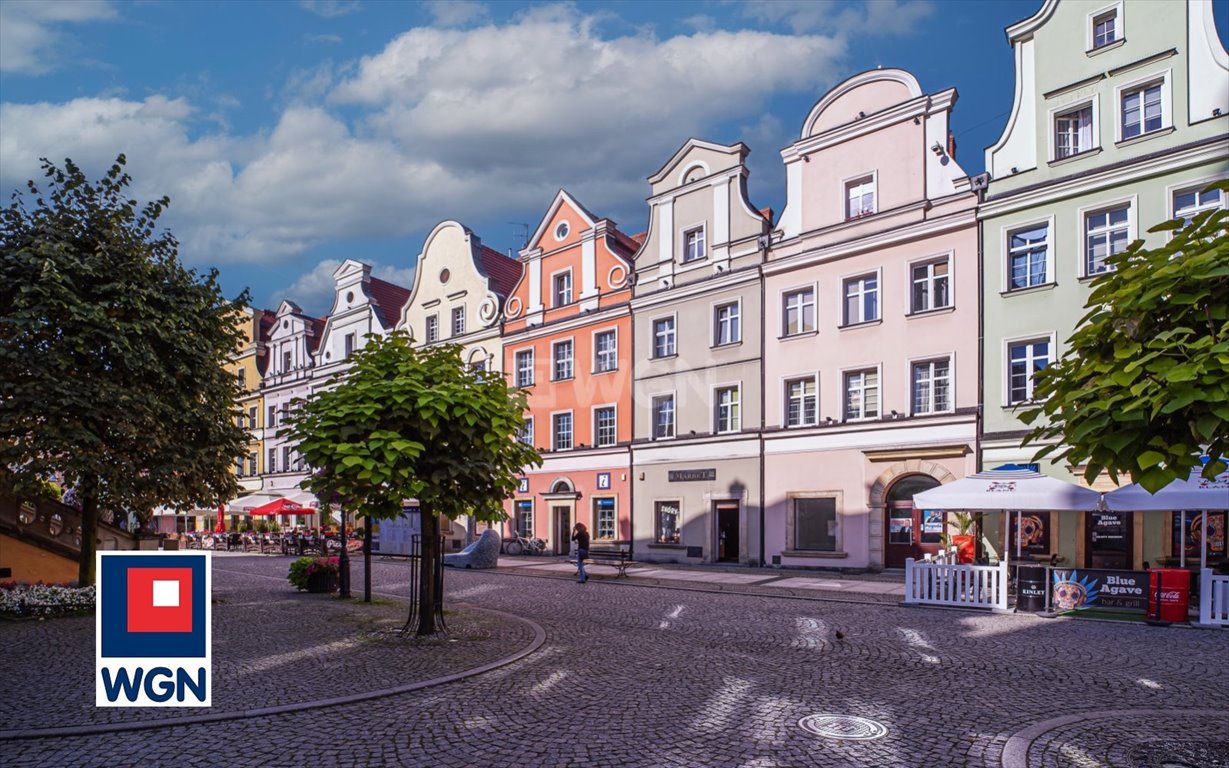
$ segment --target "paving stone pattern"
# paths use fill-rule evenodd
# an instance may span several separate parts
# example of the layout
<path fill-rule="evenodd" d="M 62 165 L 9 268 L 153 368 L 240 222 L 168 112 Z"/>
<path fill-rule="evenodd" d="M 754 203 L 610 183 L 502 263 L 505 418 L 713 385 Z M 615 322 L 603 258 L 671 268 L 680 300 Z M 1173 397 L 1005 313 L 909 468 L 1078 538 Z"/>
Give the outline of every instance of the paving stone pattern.
<path fill-rule="evenodd" d="M 1104 710 L 1224 710 L 1229 723 L 1229 632 L 1015 616 L 771 596 L 654 588 L 599 578 L 580 586 L 568 577 L 520 576 L 520 568 L 497 572 L 447 571 L 448 599 L 528 617 L 547 630 L 546 645 L 528 657 L 497 670 L 435 688 L 357 704 L 234 722 L 85 737 L 0 742 L 5 765 L 177 765 L 529 766 L 776 768 L 807 766 L 999 766 L 1009 737 L 1040 722 L 1071 714 L 1088 717 L 1041 734 L 1029 747 L 1042 766 L 1084 766 L 1062 751 L 1064 746 L 1082 749 L 1091 765 L 1136 767 L 1153 758 L 1137 751 L 1163 735 L 1202 742 L 1203 755 L 1229 745 L 1227 730 L 1175 716 L 1151 729 L 1142 718 L 1119 722 L 1097 718 Z M 873 741 L 836 741 L 813 736 L 797 726 L 800 718 L 819 713 L 858 715 L 883 723 L 889 732 Z M 251 556 L 215 561 L 223 589 L 270 591 L 258 576 L 285 573 L 285 559 Z M 382 562 L 373 571 L 380 590 L 405 592 L 407 564 Z M 352 622 L 338 619 L 334 642 L 355 630 Z M 59 672 L 45 694 L 69 688 Z M 262 630 L 248 628 L 253 646 L 266 641 Z M 57 630 L 46 641 L 68 653 Z M 236 572 L 251 574 L 247 588 Z M 273 605 L 265 615 L 293 606 Z M 508 642 L 509 653 L 525 643 Z"/>

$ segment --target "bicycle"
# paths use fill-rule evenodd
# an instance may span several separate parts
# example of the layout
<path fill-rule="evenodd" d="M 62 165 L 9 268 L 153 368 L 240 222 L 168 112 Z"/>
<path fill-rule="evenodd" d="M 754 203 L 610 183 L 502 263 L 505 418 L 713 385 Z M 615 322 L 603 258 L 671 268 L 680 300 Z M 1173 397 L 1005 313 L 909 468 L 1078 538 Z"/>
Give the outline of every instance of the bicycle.
<path fill-rule="evenodd" d="M 533 556 L 542 554 L 544 552 L 546 545 L 545 541 L 537 537 L 529 538 L 516 534 L 514 537 L 504 540 L 503 549 L 505 554 L 512 556 L 524 554 Z"/>

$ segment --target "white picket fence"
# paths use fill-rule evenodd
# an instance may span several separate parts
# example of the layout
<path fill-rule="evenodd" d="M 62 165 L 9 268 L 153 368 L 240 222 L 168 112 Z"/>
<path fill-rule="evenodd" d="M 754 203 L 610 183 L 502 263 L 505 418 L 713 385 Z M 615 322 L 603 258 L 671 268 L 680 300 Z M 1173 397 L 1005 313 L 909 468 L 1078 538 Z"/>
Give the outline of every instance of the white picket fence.
<path fill-rule="evenodd" d="M 1211 569 L 1204 568 L 1201 573 L 1200 612 L 1200 623 L 1206 625 L 1229 626 L 1229 575 L 1214 575 Z"/>
<path fill-rule="evenodd" d="M 958 562 L 957 555 L 957 548 L 954 546 L 944 549 L 940 549 L 937 553 L 933 554 L 928 553 L 923 556 L 921 562 L 930 563 L 948 563 L 953 564 Z"/>
<path fill-rule="evenodd" d="M 994 609 L 1006 611 L 1008 606 L 1008 572 L 1006 562 L 995 566 L 968 565 L 936 562 L 915 562 L 911 557 L 905 564 L 905 602 L 911 604 L 935 605 Z"/>

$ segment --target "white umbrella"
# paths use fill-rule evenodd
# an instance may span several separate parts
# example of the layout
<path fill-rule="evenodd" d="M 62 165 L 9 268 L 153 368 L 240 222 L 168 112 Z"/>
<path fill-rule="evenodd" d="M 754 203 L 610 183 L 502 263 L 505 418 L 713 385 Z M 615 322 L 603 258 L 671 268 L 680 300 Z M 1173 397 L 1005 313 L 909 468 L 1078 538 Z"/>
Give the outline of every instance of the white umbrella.
<path fill-rule="evenodd" d="M 1210 510 L 1224 511 L 1229 509 L 1229 471 L 1219 474 L 1212 481 L 1202 477 L 1202 467 L 1193 469 L 1186 480 L 1175 480 L 1153 494 L 1137 484 L 1131 484 L 1105 494 L 1105 504 L 1108 509 L 1116 511 L 1173 511 L 1202 510 L 1201 569 L 1206 567 L 1208 531 L 1208 516 L 1206 512 Z M 1185 515 L 1180 530 L 1180 564 L 1185 568 Z"/>
<path fill-rule="evenodd" d="M 1101 494 L 1096 491 L 1025 468 L 1010 465 L 985 471 L 915 494 L 913 498 L 914 505 L 922 509 L 947 510 L 1019 512 L 1024 511 L 1093 511 L 1099 507 Z M 1017 533 L 1017 547 L 1021 538 Z"/>
<path fill-rule="evenodd" d="M 252 494 L 240 497 L 231 501 L 226 505 L 229 510 L 236 512 L 241 512 L 261 506 L 277 500 L 282 497 L 278 495 L 262 494 Z"/>

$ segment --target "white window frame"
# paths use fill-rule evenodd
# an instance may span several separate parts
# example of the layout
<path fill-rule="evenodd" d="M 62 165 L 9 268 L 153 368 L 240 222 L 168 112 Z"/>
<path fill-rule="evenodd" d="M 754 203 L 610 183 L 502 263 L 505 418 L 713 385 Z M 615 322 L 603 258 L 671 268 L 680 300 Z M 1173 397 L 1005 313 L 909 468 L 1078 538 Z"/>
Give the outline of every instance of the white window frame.
<path fill-rule="evenodd" d="M 1002 293 L 1014 293 L 1037 289 L 1055 283 L 1055 248 L 1057 239 L 1055 235 L 1055 217 L 1051 216 L 1047 218 L 1023 222 L 1013 225 L 1005 225 L 1001 228 L 1002 258 L 1003 277 L 1001 287 Z M 1046 228 L 1046 238 L 1045 279 L 1040 283 L 1018 287 L 1012 287 L 1011 282 L 1012 264 L 1011 237 L 1013 233 L 1036 228 L 1044 224 Z"/>
<path fill-rule="evenodd" d="M 575 348 L 574 337 L 569 337 L 564 339 L 559 339 L 552 342 L 551 347 L 551 381 L 564 381 L 574 379 L 576 374 L 575 365 Z M 570 352 L 569 357 L 569 374 L 565 376 L 559 376 L 559 358 L 557 349 L 565 344 L 569 345 Z"/>
<path fill-rule="evenodd" d="M 1115 97 L 1115 138 L 1117 142 L 1144 140 L 1149 137 L 1163 134 L 1173 126 L 1172 95 L 1172 69 L 1165 69 L 1142 76 L 1117 86 L 1114 91 Z M 1141 101 L 1140 109 L 1141 133 L 1131 137 L 1124 137 L 1124 97 L 1129 93 L 1146 90 L 1151 85 L 1160 83 L 1161 126 L 1150 131 L 1143 130 L 1144 116 L 1144 106 Z"/>
<path fill-rule="evenodd" d="M 593 496 L 591 507 L 593 537 L 594 541 L 613 541 L 618 539 L 618 501 L 617 496 L 609 495 Z M 602 535 L 600 517 L 599 519 L 598 502 L 608 500 L 613 503 L 611 510 L 612 516 L 611 523 L 612 531 L 609 536 Z"/>
<path fill-rule="evenodd" d="M 855 221 L 859 219 L 874 215 L 880 212 L 876 169 L 843 179 L 841 180 L 841 187 L 842 221 Z M 852 215 L 850 204 L 850 194 L 854 185 L 859 185 L 869 180 L 872 198 L 870 211 Z"/>
<path fill-rule="evenodd" d="M 266 471 L 270 474 L 277 474 L 276 465 L 277 447 L 269 447 L 267 450 L 266 464 L 267 462 Z"/>
<path fill-rule="evenodd" d="M 1180 194 L 1193 192 L 1199 193 L 1216 181 L 1225 180 L 1225 176 L 1210 176 L 1194 180 L 1185 181 L 1167 186 L 1166 193 L 1168 214 L 1166 220 L 1173 220 L 1178 218 L 1179 212 L 1176 206 L 1176 197 Z M 1218 208 L 1229 209 L 1229 194 L 1221 190 L 1219 206 L 1197 206 L 1190 212 L 1192 217 L 1201 212 Z M 1171 238 L 1174 233 L 1170 233 Z"/>
<path fill-rule="evenodd" d="M 707 223 L 703 222 L 694 226 L 689 227 L 682 230 L 681 255 L 682 264 L 693 264 L 701 262 L 708 258 L 709 254 L 707 234 Z M 701 251 L 700 255 L 691 258 L 688 237 L 693 234 L 697 235 Z"/>
<path fill-rule="evenodd" d="M 819 377 L 816 373 L 797 376 L 783 377 L 781 389 L 782 395 L 782 417 L 781 424 L 786 428 L 800 428 L 817 426 L 819 422 Z M 811 396 L 814 402 L 813 415 L 813 420 L 808 422 L 805 418 L 805 394 L 800 405 L 800 421 L 796 424 L 790 423 L 790 408 L 792 397 L 790 393 L 791 385 L 800 382 L 810 382 L 815 387 Z"/>
<path fill-rule="evenodd" d="M 535 515 L 535 506 L 533 498 L 516 498 L 513 503 L 515 519 L 514 520 L 514 531 L 517 535 L 532 537 L 534 533 Z M 528 512 L 527 517 L 522 511 L 520 505 L 528 502 Z M 526 516 L 528 521 L 527 525 L 525 524 Z"/>
<path fill-rule="evenodd" d="M 618 327 L 608 327 L 593 331 L 592 336 L 592 373 L 595 374 L 607 373 L 617 371 L 619 367 L 618 350 Z M 602 368 L 599 363 L 600 358 L 599 337 L 605 334 L 611 334 L 614 340 L 614 344 L 610 352 L 613 358 L 613 364 L 607 368 Z"/>
<path fill-rule="evenodd" d="M 534 416 L 530 415 L 524 417 L 524 424 L 518 435 L 518 440 L 523 444 L 533 447 L 536 438 L 535 431 L 535 421 Z"/>
<path fill-rule="evenodd" d="M 1094 215 L 1127 206 L 1127 243 L 1128 247 L 1136 238 L 1137 204 L 1137 196 L 1131 196 L 1086 206 L 1078 209 L 1078 247 L 1076 251 L 1079 255 L 1079 274 L 1081 278 L 1090 278 L 1103 272 L 1089 272 L 1088 234 L 1088 217 Z"/>
<path fill-rule="evenodd" d="M 741 382 L 731 382 L 713 385 L 712 390 L 712 402 L 713 434 L 732 434 L 740 432 L 742 428 L 743 416 L 741 397 Z M 721 430 L 721 407 L 732 407 L 728 418 L 729 428 Z M 735 398 L 728 405 L 723 406 L 720 401 L 720 393 L 732 389 Z M 737 411 L 737 425 L 734 424 L 733 413 Z"/>
<path fill-rule="evenodd" d="M 550 443 L 552 451 L 569 451 L 573 449 L 575 445 L 575 419 L 573 409 L 563 409 L 565 410 L 554 411 L 550 413 Z M 557 418 L 564 415 L 570 419 L 569 424 L 568 443 L 566 447 L 560 447 L 559 434 L 557 422 Z"/>
<path fill-rule="evenodd" d="M 357 332 L 351 332 L 345 334 L 343 338 L 343 354 L 346 359 L 357 349 Z"/>
<path fill-rule="evenodd" d="M 818 287 L 817 283 L 795 286 L 780 291 L 781 319 L 781 338 L 787 338 L 808 335 L 816 332 L 818 327 Z M 789 301 L 792 296 L 804 295 L 809 292 L 811 297 L 809 303 L 804 300 L 799 302 L 800 322 L 800 330 L 790 333 L 788 320 L 790 310 Z M 805 310 L 809 304 L 811 312 L 811 324 L 808 328 L 803 320 L 805 316 Z"/>
<path fill-rule="evenodd" d="M 1099 94 L 1094 94 L 1089 98 L 1074 102 L 1050 109 L 1048 115 L 1049 137 L 1048 135 L 1049 149 L 1048 156 L 1051 162 L 1059 162 L 1083 155 L 1101 148 L 1100 138 L 1099 103 Z M 1081 149 L 1077 152 L 1062 157 L 1058 155 L 1059 148 L 1057 139 L 1058 135 L 1058 120 L 1072 113 L 1088 108 L 1091 113 L 1090 142 L 1089 147 Z"/>
<path fill-rule="evenodd" d="M 1004 339 L 1001 348 L 1002 360 L 1001 369 L 1003 378 L 1002 383 L 1001 401 L 1004 408 L 1013 408 L 1034 402 L 1032 377 L 1030 372 L 1027 387 L 1028 398 L 1015 402 L 1011 401 L 1011 348 L 1016 345 L 1033 343 L 1045 341 L 1049 344 L 1049 364 L 1053 364 L 1059 357 L 1055 332 L 1041 332 L 1043 333 L 1026 334 Z"/>
<path fill-rule="evenodd" d="M 843 491 L 802 491 L 802 492 L 786 492 L 787 507 L 786 512 L 786 546 L 787 550 L 800 553 L 823 552 L 839 553 L 844 552 L 843 541 L 844 521 L 843 502 Z M 833 550 L 815 549 L 798 549 L 795 501 L 801 499 L 832 499 L 834 503 L 834 516 L 835 526 Z"/>
<path fill-rule="evenodd" d="M 650 399 L 650 431 L 651 439 L 656 440 L 674 439 L 677 435 L 677 421 L 678 417 L 676 392 L 653 394 Z M 658 404 L 669 400 L 670 406 L 670 417 L 669 434 L 659 435 L 657 429 Z"/>
<path fill-rule="evenodd" d="M 550 284 L 551 308 L 555 308 L 567 306 L 575 302 L 575 286 L 571 267 L 568 268 L 554 272 L 550 274 Z M 566 295 L 567 301 L 560 302 L 560 292 L 558 288 L 557 281 L 566 275 L 567 280 L 567 290 Z"/>
<path fill-rule="evenodd" d="M 677 356 L 678 352 L 677 341 L 677 328 L 678 322 L 677 313 L 652 318 L 650 324 L 652 359 L 664 359 Z M 670 329 L 669 333 L 671 350 L 665 354 L 658 355 L 658 340 L 657 323 L 668 320 L 670 323 Z"/>
<path fill-rule="evenodd" d="M 947 252 L 913 260 L 908 263 L 906 273 L 908 300 L 908 315 L 914 315 L 927 314 L 935 311 L 952 309 L 955 305 L 954 252 Z M 914 288 L 917 282 L 914 275 L 915 269 L 922 267 L 930 267 L 942 263 L 947 263 L 947 273 L 946 278 L 948 303 L 942 306 L 931 306 L 926 309 L 919 309 L 914 306 Z M 927 294 L 933 305 L 936 279 L 931 269 L 924 281 L 928 287 Z"/>
<path fill-rule="evenodd" d="M 618 412 L 617 403 L 610 403 L 593 406 L 591 410 L 592 436 L 593 440 L 592 445 L 595 447 L 611 447 L 618 444 Z M 598 418 L 598 411 L 609 409 L 614 414 L 613 431 L 613 439 L 609 442 L 601 442 L 599 438 L 600 434 L 600 426 Z"/>
<path fill-rule="evenodd" d="M 535 347 L 528 347 L 513 351 L 513 369 L 515 385 L 520 388 L 534 386 L 536 377 L 535 358 Z M 527 381 L 522 379 L 522 375 L 525 371 L 522 362 L 522 356 L 527 356 L 528 362 Z"/>
<path fill-rule="evenodd" d="M 456 337 L 463 336 L 466 332 L 466 320 L 465 305 L 450 308 L 450 317 L 451 337 Z"/>
<path fill-rule="evenodd" d="M 439 341 L 439 316 L 437 312 L 426 316 L 424 323 L 425 329 L 425 343 L 430 344 Z"/>
<path fill-rule="evenodd" d="M 907 361 L 907 378 L 909 413 L 914 416 L 922 416 L 954 413 L 955 408 L 956 356 L 954 352 L 943 353 L 913 358 Z M 930 381 L 930 399 L 932 406 L 931 410 L 922 411 L 917 409 L 914 375 L 916 367 L 923 365 L 933 365 L 939 362 L 946 362 L 948 367 L 947 376 L 947 387 L 948 407 L 944 409 L 938 409 L 933 407 L 935 401 L 934 392 L 934 385 L 935 379 L 932 374 Z"/>
<path fill-rule="evenodd" d="M 742 301 L 740 297 L 733 299 L 726 299 L 715 301 L 710 304 L 711 329 L 710 346 L 714 348 L 736 345 L 742 343 Z M 719 310 L 734 306 L 735 316 L 735 322 L 731 322 L 731 328 L 737 331 L 736 337 L 728 341 L 720 341 L 720 332 L 721 322 L 718 316 Z"/>
<path fill-rule="evenodd" d="M 841 369 L 840 374 L 841 396 L 840 404 L 842 421 L 847 422 L 873 421 L 881 417 L 884 411 L 884 393 L 885 389 L 882 372 L 882 363 L 870 366 L 853 366 Z M 850 389 L 848 377 L 853 374 L 870 372 L 874 371 L 876 375 L 877 403 L 877 413 L 867 416 L 865 404 L 865 393 L 867 389 L 864 385 L 861 389 L 862 395 L 861 415 L 854 417 L 849 416 Z"/>
<path fill-rule="evenodd" d="M 1117 2 L 1112 4 L 1100 7 L 1087 13 L 1086 17 L 1087 21 L 1085 26 L 1086 34 L 1086 53 L 1094 54 L 1110 48 L 1125 41 L 1125 29 L 1124 6 L 1122 2 Z M 1095 46 L 1095 28 L 1097 19 L 1111 13 L 1115 14 L 1115 39 L 1100 46 Z"/>
<path fill-rule="evenodd" d="M 652 542 L 656 544 L 668 544 L 677 545 L 681 544 L 685 518 L 683 500 L 681 496 L 665 497 L 667 498 L 653 498 L 652 503 L 653 516 L 652 521 L 653 529 Z M 674 530 L 674 535 L 679 540 L 675 541 L 662 541 L 660 537 L 661 528 L 660 519 L 660 506 L 664 504 L 674 505 L 678 509 Z"/>
<path fill-rule="evenodd" d="M 840 281 L 839 326 L 843 328 L 864 325 L 881 321 L 883 317 L 883 292 L 884 287 L 881 268 L 857 272 L 842 276 Z M 876 279 L 876 287 L 874 292 L 876 316 L 872 318 L 864 318 L 854 321 L 846 317 L 846 303 L 848 296 L 848 286 L 853 281 L 860 281 L 872 276 Z M 859 312 L 864 311 L 864 301 L 867 291 L 860 291 Z"/>

